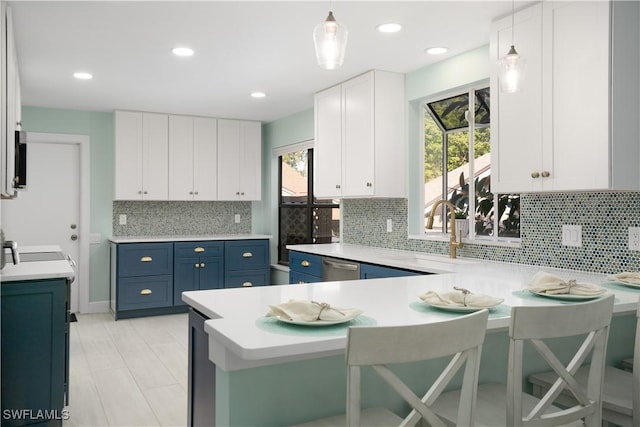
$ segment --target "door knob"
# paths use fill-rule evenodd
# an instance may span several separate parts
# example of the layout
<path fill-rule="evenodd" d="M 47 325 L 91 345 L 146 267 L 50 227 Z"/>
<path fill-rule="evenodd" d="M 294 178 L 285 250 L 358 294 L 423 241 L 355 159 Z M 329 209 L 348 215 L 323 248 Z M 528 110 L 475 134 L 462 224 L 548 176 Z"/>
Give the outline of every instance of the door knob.
<path fill-rule="evenodd" d="M 71 239 L 72 241 L 76 241 L 78 238 L 79 237 L 75 234 L 73 234 L 72 236 L 71 234 Z"/>

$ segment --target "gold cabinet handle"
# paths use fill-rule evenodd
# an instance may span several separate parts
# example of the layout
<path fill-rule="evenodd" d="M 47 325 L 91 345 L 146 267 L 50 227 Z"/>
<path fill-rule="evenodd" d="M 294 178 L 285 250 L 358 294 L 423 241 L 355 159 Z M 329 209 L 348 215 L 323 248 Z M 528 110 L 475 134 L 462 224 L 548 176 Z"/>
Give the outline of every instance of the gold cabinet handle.
<path fill-rule="evenodd" d="M 144 256 L 140 258 L 140 261 L 143 262 L 150 262 L 152 261 L 152 257 L 148 256 Z"/>
<path fill-rule="evenodd" d="M 197 262 L 195 265 L 195 268 L 199 268 L 200 266 L 199 262 L 198 264 Z"/>
<path fill-rule="evenodd" d="M 550 172 L 547 171 L 543 171 L 541 175 L 541 176 L 545 178 L 550 176 Z"/>
<path fill-rule="evenodd" d="M 302 262 L 300 263 L 302 267 L 308 267 L 310 266 L 310 262 L 307 260 L 302 260 L 304 261 L 300 261 Z"/>
<path fill-rule="evenodd" d="M 152 290 L 150 289 L 143 289 L 140 291 L 140 295 L 148 295 L 152 294 Z"/>
<path fill-rule="evenodd" d="M 249 258 L 253 256 L 254 255 L 250 252 L 246 252 L 241 255 L 245 258 Z"/>
<path fill-rule="evenodd" d="M 537 172 L 532 172 L 531 175 L 531 177 L 535 179 L 535 178 L 539 178 L 540 176 L 541 175 Z"/>
<path fill-rule="evenodd" d="M 242 287 L 251 287 L 254 285 L 250 282 L 244 282 L 242 285 Z"/>
<path fill-rule="evenodd" d="M 195 249 L 194 247 L 194 252 L 199 253 L 205 252 L 205 248 L 201 247 L 196 247 Z"/>
<path fill-rule="evenodd" d="M 205 263 L 200 263 L 200 268 L 204 268 L 205 267 Z"/>

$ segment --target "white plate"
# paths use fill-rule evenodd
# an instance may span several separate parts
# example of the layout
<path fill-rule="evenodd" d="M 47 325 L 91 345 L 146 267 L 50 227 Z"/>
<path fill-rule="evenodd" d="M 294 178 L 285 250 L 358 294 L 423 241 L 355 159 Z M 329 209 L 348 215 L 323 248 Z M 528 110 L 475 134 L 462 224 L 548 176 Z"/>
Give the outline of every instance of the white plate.
<path fill-rule="evenodd" d="M 623 285 L 638 288 L 640 288 L 640 284 L 628 282 L 625 281 L 617 278 L 613 276 L 610 276 L 609 279 L 617 283 L 619 283 Z"/>
<path fill-rule="evenodd" d="M 587 300 L 599 298 L 606 294 L 606 292 L 596 295 L 586 295 L 564 294 L 548 294 L 543 292 L 529 291 L 534 294 L 545 297 L 562 300 L 574 300 L 572 301 L 581 300 Z"/>
<path fill-rule="evenodd" d="M 276 319 L 282 322 L 290 324 L 308 326 L 314 326 L 314 327 L 335 325 L 345 323 L 350 321 L 356 318 L 359 314 L 358 315 L 334 321 L 319 320 L 310 322 L 304 321 L 298 321 L 284 318 L 280 317 L 276 317 Z"/>
<path fill-rule="evenodd" d="M 484 309 L 489 309 L 495 307 L 501 303 L 493 305 L 495 306 L 487 307 L 465 306 L 461 306 L 443 305 L 431 304 L 426 302 L 424 303 L 434 307 L 443 310 L 447 311 L 456 312 L 468 313 L 478 311 Z"/>

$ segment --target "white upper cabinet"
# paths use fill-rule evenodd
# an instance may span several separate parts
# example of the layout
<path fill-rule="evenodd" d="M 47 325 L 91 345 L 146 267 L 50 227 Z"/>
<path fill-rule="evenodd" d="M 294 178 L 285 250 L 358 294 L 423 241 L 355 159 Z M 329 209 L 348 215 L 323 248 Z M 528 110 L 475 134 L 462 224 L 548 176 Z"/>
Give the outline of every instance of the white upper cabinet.
<path fill-rule="evenodd" d="M 0 86 L 0 110 L 2 135 L 0 135 L 2 158 L 1 189 L 2 197 L 15 197 L 16 189 L 14 185 L 15 169 L 13 160 L 15 156 L 15 130 L 21 130 L 21 96 L 20 79 L 13 27 L 11 8 L 7 7 L 6 2 L 2 2 L 0 6 L 1 25 L 0 36 L 0 75 L 2 76 Z"/>
<path fill-rule="evenodd" d="M 404 197 L 405 146 L 404 135 L 404 76 L 400 74 L 374 70 L 317 93 L 315 97 L 315 146 L 314 150 L 315 194 L 319 198 Z"/>
<path fill-rule="evenodd" d="M 218 200 L 233 201 L 252 201 L 261 199 L 261 161 L 262 157 L 261 126 L 260 122 L 236 120 L 228 120 L 218 119 Z"/>
<path fill-rule="evenodd" d="M 217 120 L 212 118 L 170 115 L 169 120 L 169 200 L 181 200 L 185 201 L 196 200 L 216 200 L 217 190 Z"/>
<path fill-rule="evenodd" d="M 638 2 L 543 2 L 515 14 L 515 47 L 526 60 L 525 78 L 520 93 L 499 93 L 497 60 L 508 51 L 511 40 L 511 16 L 494 23 L 491 41 L 491 57 L 494 68 L 491 76 L 492 124 L 492 190 L 503 193 L 549 191 L 610 190 L 640 190 L 640 172 L 637 166 L 640 158 L 639 105 L 640 92 L 639 78 L 638 22 L 640 15 Z"/>
<path fill-rule="evenodd" d="M 121 111 L 115 111 L 115 200 L 168 200 L 168 116 L 163 114 Z"/>

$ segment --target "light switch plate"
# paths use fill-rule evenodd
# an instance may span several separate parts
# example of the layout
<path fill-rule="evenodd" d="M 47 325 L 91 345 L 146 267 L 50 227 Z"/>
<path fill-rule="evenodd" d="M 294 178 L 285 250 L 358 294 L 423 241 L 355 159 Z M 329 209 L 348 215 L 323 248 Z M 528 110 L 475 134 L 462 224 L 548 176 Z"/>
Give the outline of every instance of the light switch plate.
<path fill-rule="evenodd" d="M 90 233 L 90 244 L 99 244 L 101 243 L 102 239 L 101 233 Z"/>
<path fill-rule="evenodd" d="M 578 247 L 582 247 L 582 229 L 581 225 L 562 225 L 562 245 L 565 246 Z"/>
<path fill-rule="evenodd" d="M 389 233 L 393 232 L 392 231 L 392 219 L 387 219 L 386 222 L 386 231 Z"/>
<path fill-rule="evenodd" d="M 240 215 L 241 214 L 235 214 L 234 221 L 236 224 L 240 223 L 241 218 Z"/>
<path fill-rule="evenodd" d="M 126 225 L 127 223 L 127 215 L 125 214 L 120 214 L 119 217 L 119 225 Z"/>

